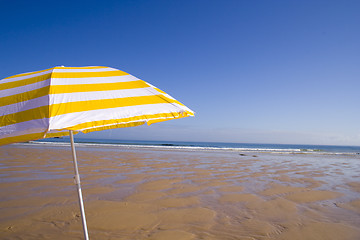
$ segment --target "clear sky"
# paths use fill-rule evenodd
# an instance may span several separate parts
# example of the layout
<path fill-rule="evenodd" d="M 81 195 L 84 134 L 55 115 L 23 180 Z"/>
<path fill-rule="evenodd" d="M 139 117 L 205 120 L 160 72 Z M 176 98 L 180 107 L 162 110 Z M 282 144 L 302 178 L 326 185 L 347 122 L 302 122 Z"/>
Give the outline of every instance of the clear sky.
<path fill-rule="evenodd" d="M 334 144 L 339 145 L 360 145 L 360 0 L 293 0 L 257 0 L 253 1 L 245 0 L 169 0 L 35 1 L 0 0 L 0 79 L 19 73 L 40 70 L 56 66 L 109 66 L 123 70 L 152 84 L 168 93 L 196 112 L 196 117 L 182 119 L 128 129 L 119 129 L 87 134 L 83 137 L 93 138 L 97 137 L 125 139 L 270 143 Z"/>

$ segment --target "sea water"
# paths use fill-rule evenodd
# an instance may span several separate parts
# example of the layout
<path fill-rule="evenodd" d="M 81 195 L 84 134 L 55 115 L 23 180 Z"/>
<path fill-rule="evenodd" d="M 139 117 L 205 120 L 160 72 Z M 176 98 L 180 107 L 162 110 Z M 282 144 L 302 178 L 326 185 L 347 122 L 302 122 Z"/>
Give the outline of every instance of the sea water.
<path fill-rule="evenodd" d="M 152 141 L 130 140 L 102 139 L 94 139 L 78 138 L 74 140 L 78 146 L 120 147 L 135 148 L 174 149 L 180 149 L 196 151 L 197 150 L 222 150 L 227 151 L 250 152 L 284 153 L 325 154 L 343 154 L 360 155 L 360 146 L 347 146 L 325 145 L 309 145 L 287 144 L 270 144 L 248 143 L 236 143 L 214 142 L 191 142 L 169 141 Z M 30 144 L 35 144 L 58 145 L 68 144 L 71 140 L 67 137 L 61 138 L 51 138 L 28 142 Z"/>

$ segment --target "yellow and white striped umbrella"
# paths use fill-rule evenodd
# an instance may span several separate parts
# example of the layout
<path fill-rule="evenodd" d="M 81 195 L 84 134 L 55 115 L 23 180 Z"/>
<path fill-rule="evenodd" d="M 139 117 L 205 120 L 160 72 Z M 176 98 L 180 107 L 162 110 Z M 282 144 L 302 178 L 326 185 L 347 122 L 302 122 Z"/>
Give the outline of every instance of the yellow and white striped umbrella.
<path fill-rule="evenodd" d="M 69 130 L 76 132 L 88 132 L 123 127 L 129 127 L 175 119 L 194 115 L 194 112 L 161 90 L 125 72 L 113 68 L 96 66 L 94 67 L 56 67 L 40 71 L 21 74 L 13 76 L 0 80 L 0 145 L 39 139 L 43 138 L 69 135 Z"/>
<path fill-rule="evenodd" d="M 39 139 L 49 137 L 56 137 L 70 135 L 74 166 L 75 177 L 83 226 L 84 239 L 89 240 L 79 174 L 73 137 L 73 132 L 88 132 L 121 127 L 129 127 L 175 119 L 195 115 L 191 110 L 161 90 L 125 72 L 109 67 L 56 67 L 45 70 L 21 74 L 0 80 L 0 145 Z"/>

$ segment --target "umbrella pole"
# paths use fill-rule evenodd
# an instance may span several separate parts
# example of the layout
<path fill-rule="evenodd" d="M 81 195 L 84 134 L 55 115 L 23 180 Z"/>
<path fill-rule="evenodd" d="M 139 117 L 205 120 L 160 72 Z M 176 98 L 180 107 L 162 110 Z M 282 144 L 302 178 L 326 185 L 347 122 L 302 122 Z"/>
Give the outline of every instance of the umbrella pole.
<path fill-rule="evenodd" d="M 81 186 L 80 181 L 80 177 L 78 169 L 77 161 L 74 143 L 74 139 L 72 130 L 69 130 L 70 134 L 71 144 L 73 159 L 75 175 L 74 180 L 75 178 L 75 183 L 77 187 L 78 197 L 81 214 L 83 227 L 84 237 L 85 240 L 89 240 L 87 226 L 86 222 L 84 206 L 83 202 Z"/>

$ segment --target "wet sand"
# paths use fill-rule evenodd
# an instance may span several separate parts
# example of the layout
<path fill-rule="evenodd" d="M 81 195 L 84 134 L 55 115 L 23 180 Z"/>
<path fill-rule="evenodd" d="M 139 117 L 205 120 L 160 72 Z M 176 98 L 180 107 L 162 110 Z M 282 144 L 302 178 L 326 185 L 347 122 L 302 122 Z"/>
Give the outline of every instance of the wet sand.
<path fill-rule="evenodd" d="M 360 239 L 360 156 L 343 155 L 293 154 L 249 153 L 204 151 L 199 152 L 172 150 L 90 148 L 79 147 L 77 152 L 90 239 L 140 239 L 179 240 L 202 239 L 208 240 L 223 239 L 265 240 L 270 239 L 315 240 L 353 240 Z M 38 147 L 12 145 L 0 147 L 0 239 L 82 239 L 82 228 L 73 176 L 72 156 L 69 147 Z"/>

